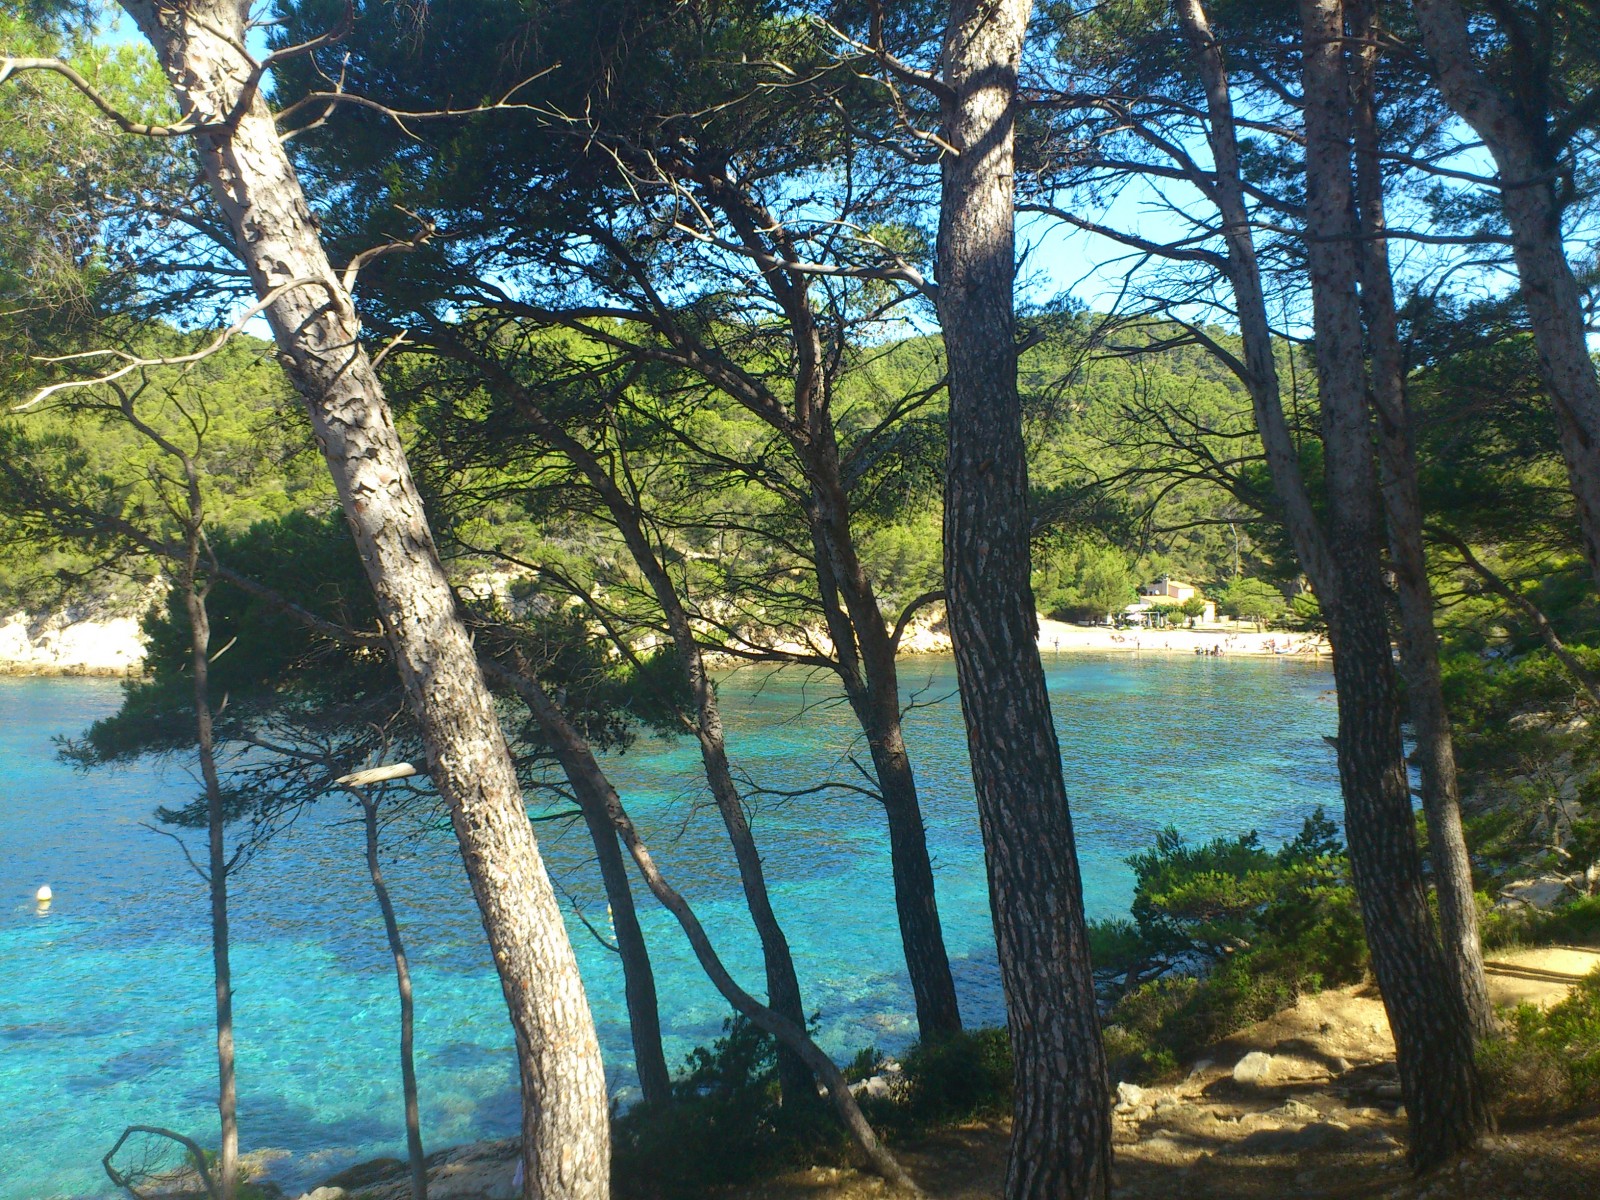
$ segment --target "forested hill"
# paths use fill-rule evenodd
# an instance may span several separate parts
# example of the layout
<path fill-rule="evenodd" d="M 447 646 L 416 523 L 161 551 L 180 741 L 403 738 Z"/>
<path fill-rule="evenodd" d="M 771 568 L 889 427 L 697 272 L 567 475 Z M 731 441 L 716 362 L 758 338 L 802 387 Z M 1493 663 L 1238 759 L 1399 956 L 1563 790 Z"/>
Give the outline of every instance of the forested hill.
<path fill-rule="evenodd" d="M 1209 432 L 1186 453 L 1203 458 L 1207 439 L 1244 438 L 1254 451 L 1246 399 L 1225 367 L 1198 345 L 1148 347 L 1159 331 L 1109 331 L 1098 318 L 1079 316 L 1044 322 L 1022 364 L 1036 510 L 1039 602 L 1048 609 L 1068 591 L 1087 554 L 1111 569 L 1118 592 L 1163 572 L 1215 581 L 1243 570 L 1282 570 L 1250 535 L 1260 517 L 1241 506 L 1220 479 L 1177 478 L 1173 446 L 1146 434 L 1151 412 L 1164 411 Z M 73 602 L 126 603 L 156 571 L 157 561 L 126 546 L 114 554 L 114 524 L 173 532 L 174 467 L 124 416 L 117 396 L 68 390 L 0 423 L 0 504 L 11 515 L 0 551 L 0 610 L 42 610 Z M 196 440 L 209 532 L 225 538 L 296 511 L 325 518 L 338 507 L 295 397 L 266 343 L 242 334 L 223 350 L 179 372 L 152 373 L 142 382 L 137 409 L 159 429 L 180 430 Z M 938 338 L 912 338 L 856 350 L 834 402 L 842 440 L 877 435 L 881 462 L 861 467 L 854 496 L 869 568 L 886 597 L 902 602 L 939 584 L 939 482 L 943 449 L 942 356 Z M 582 505 L 553 503 L 548 493 L 559 484 L 527 457 L 489 468 L 444 418 L 460 416 L 461 402 L 429 359 L 397 362 L 388 379 L 436 511 L 434 516 L 463 576 L 494 568 L 522 574 L 532 560 L 578 562 L 585 546 L 614 536 L 599 519 L 583 520 Z M 737 463 L 764 452 L 765 432 L 747 410 L 712 396 L 697 417 L 694 441 L 652 438 L 644 451 L 655 474 L 674 472 L 708 486 L 675 489 L 668 537 L 688 559 L 735 541 L 746 556 L 767 561 L 780 552 L 750 534 L 752 516 L 773 543 L 784 540 L 757 485 L 733 483 L 714 463 Z M 638 400 L 636 412 L 661 412 L 675 401 L 671 384 Z M 194 339 L 167 329 L 159 335 L 165 354 L 189 350 Z M 42 485 L 47 480 L 73 480 L 64 496 Z"/>
<path fill-rule="evenodd" d="M 208 527 L 213 534 L 232 534 L 296 511 L 327 512 L 335 502 L 333 490 L 316 455 L 298 405 L 268 342 L 239 335 L 218 351 L 182 369 L 157 372 L 121 390 L 58 391 L 33 408 L 0 419 L 0 511 L 7 513 L 0 545 L 0 610 L 42 610 L 69 604 L 119 603 L 138 595 L 157 570 L 158 562 L 118 538 L 128 530 L 171 535 L 176 517 L 168 510 L 182 471 L 126 417 L 124 402 L 156 433 L 195 439 L 202 448 L 197 461 Z M 143 354 L 184 354 L 211 340 L 157 327 L 143 331 L 132 348 Z M 8 411 L 33 395 L 21 389 L 5 397 Z"/>

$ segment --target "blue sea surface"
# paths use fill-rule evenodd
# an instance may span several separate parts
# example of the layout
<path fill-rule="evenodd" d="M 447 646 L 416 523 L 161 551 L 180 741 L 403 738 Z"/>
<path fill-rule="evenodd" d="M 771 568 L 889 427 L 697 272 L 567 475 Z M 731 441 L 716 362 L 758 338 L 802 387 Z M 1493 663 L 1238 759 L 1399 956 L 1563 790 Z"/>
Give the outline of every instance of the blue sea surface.
<path fill-rule="evenodd" d="M 52 740 L 115 710 L 120 686 L 103 680 L 0 680 L 0 1109 L 0 1200 L 54 1200 L 112 1195 L 98 1160 L 128 1123 L 168 1126 L 212 1144 L 217 1119 L 206 891 L 172 840 L 145 827 L 154 809 L 198 790 L 181 764 L 146 764 L 79 774 L 59 761 Z M 232 880 L 232 937 L 242 1141 L 286 1188 L 305 1186 L 358 1161 L 404 1153 L 393 974 L 350 805 L 332 797 L 270 842 Z M 1169 823 L 1194 840 L 1257 829 L 1269 843 L 1292 835 L 1316 805 L 1339 811 L 1335 762 L 1322 737 L 1336 728 L 1329 673 L 1306 662 L 1123 655 L 1045 655 L 1091 916 L 1124 914 L 1132 892 L 1126 859 Z M 914 1037 L 915 1025 L 897 937 L 882 813 L 860 793 L 840 789 L 790 798 L 752 791 L 754 830 L 824 1047 L 841 1057 L 869 1044 L 892 1050 Z M 384 863 L 414 967 L 423 1134 L 430 1149 L 517 1130 L 518 1100 L 511 1032 L 452 836 L 440 821 L 410 821 L 390 829 Z M 906 659 L 907 737 L 921 790 L 946 937 L 967 1024 L 1001 1023 L 1003 1015 L 964 732 L 949 658 Z M 760 992 L 760 950 L 740 902 L 733 858 L 705 792 L 695 745 L 645 740 L 607 765 L 668 876 L 692 900 L 727 963 L 750 990 Z M 719 681 L 732 760 L 753 788 L 798 791 L 832 780 L 858 784 L 866 747 L 826 677 L 743 669 Z M 626 1103 L 634 1086 L 620 966 L 599 935 L 608 935 L 606 906 L 581 826 L 542 821 L 537 830 L 564 901 L 615 1094 Z M 702 976 L 675 923 L 640 888 L 641 915 L 654 960 L 670 1061 L 717 1035 L 729 1010 Z M 32 900 L 41 883 L 56 893 L 47 909 Z"/>

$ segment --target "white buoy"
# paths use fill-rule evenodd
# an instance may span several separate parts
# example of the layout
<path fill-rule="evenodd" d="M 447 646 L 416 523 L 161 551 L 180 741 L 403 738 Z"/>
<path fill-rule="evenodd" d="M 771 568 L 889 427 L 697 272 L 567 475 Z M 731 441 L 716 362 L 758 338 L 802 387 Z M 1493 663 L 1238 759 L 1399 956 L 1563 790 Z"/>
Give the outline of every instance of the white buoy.
<path fill-rule="evenodd" d="M 51 887 L 47 885 L 43 885 L 38 888 L 35 898 L 39 903 L 49 903 L 53 898 L 53 893 Z"/>

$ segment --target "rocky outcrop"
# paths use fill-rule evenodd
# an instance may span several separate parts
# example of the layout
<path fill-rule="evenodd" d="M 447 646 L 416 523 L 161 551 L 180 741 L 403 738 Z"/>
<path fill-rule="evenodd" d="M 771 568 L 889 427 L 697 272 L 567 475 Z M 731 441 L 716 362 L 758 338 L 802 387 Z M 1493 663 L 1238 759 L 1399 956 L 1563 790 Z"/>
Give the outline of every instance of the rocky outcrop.
<path fill-rule="evenodd" d="M 16 612 L 0 622 L 0 674 L 23 675 L 122 676 L 139 673 L 145 657 L 145 645 L 139 629 L 138 612 L 149 603 L 106 609 L 71 608 L 42 616 Z"/>

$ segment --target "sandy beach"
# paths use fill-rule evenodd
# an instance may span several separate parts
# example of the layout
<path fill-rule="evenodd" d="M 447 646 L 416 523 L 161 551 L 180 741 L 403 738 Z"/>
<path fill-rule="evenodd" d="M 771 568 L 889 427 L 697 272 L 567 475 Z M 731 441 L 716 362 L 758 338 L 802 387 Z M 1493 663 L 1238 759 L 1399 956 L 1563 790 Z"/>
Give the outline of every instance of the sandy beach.
<path fill-rule="evenodd" d="M 1276 631 L 1258 632 L 1250 625 L 1217 624 L 1194 629 L 1153 630 L 1072 624 L 1039 617 L 1039 646 L 1042 653 L 1088 651 L 1156 652 L 1189 655 L 1220 652 L 1224 656 L 1254 656 L 1314 658 L 1328 656 L 1331 652 L 1326 638 L 1313 634 Z"/>
<path fill-rule="evenodd" d="M 1326 638 L 1309 632 L 1257 631 L 1253 625 L 1222 622 L 1193 628 L 1154 630 L 1068 623 L 1050 619 L 1039 615 L 1039 649 L 1042 654 L 1088 652 L 1158 653 L 1191 656 L 1210 653 L 1223 656 L 1290 657 L 1314 661 L 1330 657 L 1332 650 Z M 902 654 L 949 654 L 952 649 L 947 625 L 941 611 L 930 621 L 908 628 L 901 642 Z M 826 637 L 818 637 L 817 645 L 826 645 Z M 801 649 L 785 644 L 784 649 Z"/>

